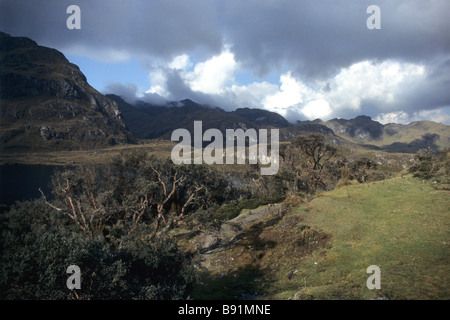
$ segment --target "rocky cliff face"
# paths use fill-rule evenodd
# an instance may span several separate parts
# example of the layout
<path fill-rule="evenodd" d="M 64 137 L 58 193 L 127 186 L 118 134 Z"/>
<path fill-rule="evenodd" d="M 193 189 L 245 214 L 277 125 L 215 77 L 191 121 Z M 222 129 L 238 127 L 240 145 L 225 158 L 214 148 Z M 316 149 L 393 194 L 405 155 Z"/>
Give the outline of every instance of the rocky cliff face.
<path fill-rule="evenodd" d="M 361 141 L 367 141 L 376 140 L 381 138 L 383 133 L 383 125 L 377 121 L 373 121 L 370 117 L 366 116 L 359 116 L 351 120 L 341 119 L 333 119 L 326 122 L 325 125 L 329 128 L 333 130 L 335 134 L 355 139 Z"/>
<path fill-rule="evenodd" d="M 116 102 L 104 96 L 89 85 L 86 78 L 77 66 L 69 62 L 62 53 L 54 49 L 40 46 L 28 38 L 13 37 L 0 32 L 0 117 L 1 122 L 0 137 L 0 151 L 7 151 L 18 150 L 22 151 L 64 149 L 87 149 L 131 142 L 133 138 L 126 128 Z"/>

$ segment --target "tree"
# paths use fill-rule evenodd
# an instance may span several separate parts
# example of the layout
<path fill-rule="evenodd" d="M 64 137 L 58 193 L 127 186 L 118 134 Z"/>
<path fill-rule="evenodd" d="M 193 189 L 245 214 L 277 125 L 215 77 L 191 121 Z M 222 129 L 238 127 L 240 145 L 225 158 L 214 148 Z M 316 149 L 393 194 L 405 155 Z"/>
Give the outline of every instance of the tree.
<path fill-rule="evenodd" d="M 292 141 L 292 145 L 300 149 L 306 158 L 306 169 L 309 179 L 309 188 L 314 189 L 323 184 L 325 164 L 337 153 L 337 149 L 335 147 L 325 143 L 325 138 L 322 134 L 313 133 L 306 136 L 299 136 Z"/>
<path fill-rule="evenodd" d="M 168 159 L 159 159 L 142 152 L 123 154 L 115 159 L 112 164 L 101 168 L 83 167 L 56 173 L 53 182 L 53 192 L 56 199 L 53 203 L 46 202 L 50 207 L 65 214 L 88 236 L 92 238 L 97 234 L 101 234 L 120 247 L 124 239 L 134 232 L 140 223 L 152 224 L 154 232 L 149 236 L 156 236 L 169 231 L 180 223 L 185 215 L 201 207 L 205 208 L 214 203 L 221 203 L 234 195 L 230 182 L 210 166 L 202 165 L 175 165 Z"/>
<path fill-rule="evenodd" d="M 363 183 L 369 181 L 371 177 L 375 172 L 377 168 L 377 164 L 372 160 L 366 157 L 362 157 L 358 159 L 350 166 L 351 168 L 352 173 L 358 182 Z"/>
<path fill-rule="evenodd" d="M 228 180 L 210 166 L 192 165 L 175 165 L 169 160 L 158 159 L 142 152 L 120 155 L 109 165 L 99 167 L 83 166 L 56 172 L 52 180 L 54 200 L 49 201 L 43 191 L 41 200 L 21 203 L 7 215 L 2 216 L 0 286 L 3 298 L 58 299 L 78 298 L 85 299 L 186 299 L 192 290 L 195 278 L 189 256 L 180 251 L 168 232 L 186 216 L 199 208 L 206 208 L 217 203 L 221 203 L 234 196 L 234 190 Z M 73 264 L 80 266 L 82 274 L 82 290 L 70 292 L 65 286 L 66 268 Z"/>
<path fill-rule="evenodd" d="M 190 257 L 179 250 L 175 240 L 170 237 L 169 231 L 181 223 L 184 217 L 200 209 L 205 210 L 222 204 L 237 195 L 229 180 L 211 166 L 203 165 L 174 165 L 170 159 L 159 159 L 144 152 L 133 152 L 117 156 L 110 164 L 102 166 L 85 166 L 57 171 L 52 180 L 53 201 L 42 192 L 42 199 L 21 203 L 7 214 L 1 216 L 0 298 L 15 299 L 186 299 L 194 287 L 195 277 Z M 65 286 L 66 268 L 74 264 L 81 268 L 82 290 L 70 291 Z"/>
<path fill-rule="evenodd" d="M 189 258 L 177 248 L 176 242 L 165 235 L 151 240 L 140 236 L 150 231 L 147 226 L 140 224 L 137 231 L 125 240 L 121 248 L 117 248 L 100 236 L 89 237 L 77 227 L 69 217 L 61 212 L 56 212 L 41 200 L 20 203 L 1 217 L 0 299 L 181 299 L 187 299 L 195 283 L 194 271 Z M 74 264 L 81 268 L 81 288 L 77 290 L 70 290 L 65 286 L 68 275 L 66 271 L 67 267 Z"/>

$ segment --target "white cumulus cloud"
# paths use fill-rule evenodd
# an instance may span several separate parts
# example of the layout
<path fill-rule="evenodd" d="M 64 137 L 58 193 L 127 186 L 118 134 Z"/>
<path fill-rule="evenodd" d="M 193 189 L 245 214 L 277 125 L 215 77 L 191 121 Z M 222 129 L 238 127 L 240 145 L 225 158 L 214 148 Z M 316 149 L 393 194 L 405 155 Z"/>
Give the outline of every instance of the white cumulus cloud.
<path fill-rule="evenodd" d="M 440 108 L 432 110 L 422 110 L 414 112 L 411 115 L 404 111 L 393 112 L 387 113 L 383 113 L 377 116 L 375 120 L 383 124 L 392 123 L 408 124 L 409 122 L 424 120 L 424 119 L 436 122 L 445 124 L 450 125 L 450 115 L 445 112 L 444 108 Z"/>
<path fill-rule="evenodd" d="M 219 56 L 214 56 L 205 62 L 197 63 L 192 71 L 184 73 L 184 78 L 192 90 L 208 94 L 219 94 L 223 92 L 225 87 L 231 83 L 232 83 L 237 65 L 233 54 L 229 51 L 223 51 Z"/>
<path fill-rule="evenodd" d="M 280 86 L 279 91 L 274 94 L 268 94 L 262 101 L 262 107 L 271 111 L 277 112 L 283 115 L 285 115 L 288 109 L 299 104 L 304 102 L 309 97 L 314 96 L 314 91 L 309 88 L 302 82 L 296 79 L 288 72 L 280 76 Z"/>
<path fill-rule="evenodd" d="M 332 112 L 331 106 L 330 106 L 329 102 L 323 99 L 317 99 L 319 100 L 314 100 L 307 103 L 301 110 L 302 113 L 309 119 L 316 119 L 318 118 L 323 119 L 327 119 L 330 115 Z"/>
<path fill-rule="evenodd" d="M 386 108 L 391 108 L 393 104 L 398 103 L 398 98 L 411 83 L 424 80 L 426 74 L 423 66 L 409 63 L 402 63 L 388 60 L 380 63 L 375 63 L 371 61 L 363 61 L 352 65 L 347 68 L 342 69 L 335 77 L 329 80 L 329 91 L 326 96 L 334 111 L 348 109 L 355 111 L 360 111 L 363 103 L 368 102 L 372 103 L 381 109 Z"/>
<path fill-rule="evenodd" d="M 187 54 L 177 56 L 167 63 L 154 68 L 150 73 L 149 78 L 151 85 L 147 93 L 156 94 L 169 99 L 181 100 L 188 97 L 178 95 L 170 89 L 181 89 L 178 93 L 191 94 L 193 99 L 204 99 L 198 103 L 214 104 L 227 110 L 243 107 L 260 108 L 279 113 L 291 121 L 320 118 L 326 120 L 336 117 L 353 117 L 360 114 L 367 114 L 384 123 L 389 122 L 404 123 L 422 117 L 438 120 L 442 122 L 448 121 L 446 112 L 425 111 L 427 107 L 409 109 L 404 106 L 405 97 L 410 97 L 408 101 L 414 100 L 411 89 L 422 87 L 427 81 L 429 70 L 423 65 L 390 60 L 380 61 L 360 61 L 337 71 L 334 76 L 323 79 L 306 81 L 294 76 L 290 70 L 280 75 L 279 84 L 262 81 L 255 81 L 242 84 L 238 84 L 236 74 L 243 71 L 229 48 L 225 47 L 220 54 L 212 56 L 195 64 Z M 168 87 L 169 78 L 176 79 L 176 87 Z"/>

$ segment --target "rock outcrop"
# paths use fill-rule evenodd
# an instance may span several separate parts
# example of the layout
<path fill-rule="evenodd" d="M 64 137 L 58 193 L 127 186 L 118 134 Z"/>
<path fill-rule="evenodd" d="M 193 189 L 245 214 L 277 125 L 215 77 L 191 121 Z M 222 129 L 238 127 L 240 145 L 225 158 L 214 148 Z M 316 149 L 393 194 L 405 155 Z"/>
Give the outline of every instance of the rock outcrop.
<path fill-rule="evenodd" d="M 0 115 L 1 119 L 0 146 L 1 151 L 11 151 L 18 150 L 22 151 L 72 149 L 88 149 L 132 142 L 133 138 L 125 126 L 116 102 L 107 98 L 89 85 L 85 76 L 75 64 L 70 63 L 62 53 L 54 49 L 40 46 L 31 39 L 20 37 L 14 37 L 0 32 Z"/>

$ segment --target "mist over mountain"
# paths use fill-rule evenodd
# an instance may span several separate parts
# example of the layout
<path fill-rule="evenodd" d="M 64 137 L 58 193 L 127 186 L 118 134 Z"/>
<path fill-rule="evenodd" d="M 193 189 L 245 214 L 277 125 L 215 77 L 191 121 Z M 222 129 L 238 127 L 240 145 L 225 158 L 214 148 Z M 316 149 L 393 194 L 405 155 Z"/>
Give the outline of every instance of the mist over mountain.
<path fill-rule="evenodd" d="M 54 49 L 40 46 L 32 40 L 24 37 L 12 37 L 4 33 L 0 33 L 0 108 L 1 112 L 0 149 L 4 151 L 63 150 L 98 148 L 118 144 L 134 143 L 138 139 L 163 139 L 170 140 L 172 132 L 183 127 L 192 133 L 194 121 L 202 121 L 202 130 L 215 128 L 225 133 L 226 129 L 263 129 L 275 128 L 279 129 L 281 142 L 309 133 L 319 133 L 325 135 L 334 143 L 345 143 L 362 145 L 372 149 L 393 152 L 415 152 L 421 148 L 431 148 L 438 150 L 448 147 L 450 143 L 450 126 L 428 121 L 418 121 L 405 125 L 388 123 L 384 125 L 362 114 L 350 120 L 336 118 L 326 121 L 321 120 L 289 122 L 280 114 L 266 110 L 244 107 L 229 111 L 211 105 L 201 104 L 189 99 L 156 104 L 143 101 L 128 102 L 120 96 L 115 94 L 104 95 L 89 85 L 86 78 L 78 66 L 69 62 L 62 53 Z"/>
<path fill-rule="evenodd" d="M 406 125 L 389 123 L 384 125 L 368 116 L 362 115 L 358 116 L 353 119 L 333 119 L 326 121 L 319 119 L 311 121 L 299 121 L 295 124 L 290 123 L 283 117 L 276 113 L 260 109 L 240 108 L 233 111 L 225 111 L 217 107 L 200 104 L 188 99 L 180 101 L 172 101 L 163 106 L 140 101 L 130 104 L 117 95 L 107 94 L 108 97 L 116 102 L 126 125 L 137 139 L 170 139 L 173 131 L 179 128 L 184 128 L 193 134 L 193 121 L 202 121 L 203 129 L 217 128 L 224 133 L 226 129 L 248 129 L 275 128 L 280 129 L 280 141 L 288 141 L 299 135 L 317 133 L 325 135 L 331 143 L 351 145 L 361 145 L 373 150 L 384 150 L 390 152 L 413 153 L 422 148 L 431 148 L 435 150 L 442 150 L 450 145 L 450 127 L 446 125 L 429 121 L 419 121 Z"/>
<path fill-rule="evenodd" d="M 127 102 L 119 96 L 109 94 L 108 97 L 116 102 L 126 124 L 132 133 L 139 139 L 153 139 L 158 138 L 169 139 L 173 131 L 179 128 L 184 128 L 192 132 L 194 121 L 202 121 L 204 131 L 211 128 L 216 128 L 223 132 L 227 129 L 242 129 L 246 130 L 250 128 L 258 129 L 263 128 L 286 128 L 290 126 L 289 122 L 280 115 L 276 113 L 260 109 L 239 108 L 233 111 L 225 111 L 220 108 L 207 105 L 199 104 L 189 99 L 178 101 L 168 102 L 166 106 L 155 105 L 140 101 L 137 102 L 133 105 Z"/>

